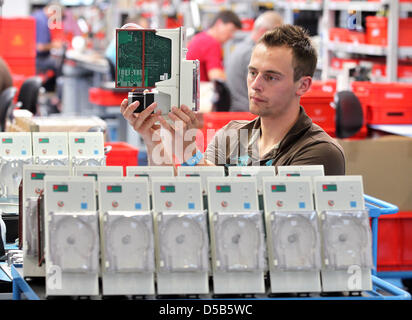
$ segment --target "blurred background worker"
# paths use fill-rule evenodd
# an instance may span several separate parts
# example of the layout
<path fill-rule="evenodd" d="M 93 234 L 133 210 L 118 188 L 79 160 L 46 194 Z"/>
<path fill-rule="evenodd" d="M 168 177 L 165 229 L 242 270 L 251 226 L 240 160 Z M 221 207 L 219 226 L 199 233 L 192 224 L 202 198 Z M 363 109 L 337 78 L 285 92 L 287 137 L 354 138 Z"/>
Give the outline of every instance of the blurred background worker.
<path fill-rule="evenodd" d="M 7 88 L 12 86 L 13 82 L 10 70 L 8 66 L 4 60 L 0 56 L 0 94 Z"/>
<path fill-rule="evenodd" d="M 276 11 L 266 11 L 255 20 L 254 26 L 252 31 L 244 40 L 237 44 L 230 56 L 228 63 L 225 67 L 226 75 L 226 83 L 230 91 L 231 101 L 230 111 L 236 111 L 245 112 L 249 111 L 249 102 L 247 86 L 247 81 L 248 67 L 253 48 L 262 35 L 267 31 L 271 30 L 283 24 L 283 19 Z"/>
<path fill-rule="evenodd" d="M 219 80 L 224 81 L 226 77 L 223 64 L 222 53 L 222 45 L 233 37 L 236 31 L 242 28 L 241 21 L 237 14 L 229 10 L 223 10 L 216 15 L 213 20 L 210 27 L 206 30 L 195 35 L 188 44 L 187 60 L 199 60 L 200 64 L 200 81 L 206 81 Z"/>
<path fill-rule="evenodd" d="M 43 84 L 47 91 L 54 91 L 56 82 L 57 65 L 57 61 L 51 54 L 51 49 L 61 49 L 63 44 L 61 40 L 57 40 L 53 41 L 50 29 L 53 28 L 61 28 L 61 25 L 63 17 L 63 7 L 57 3 L 52 2 L 46 5 L 41 5 L 34 11 L 32 15 L 35 19 L 36 23 L 36 74 L 42 74 L 51 73 L 48 83 Z"/>

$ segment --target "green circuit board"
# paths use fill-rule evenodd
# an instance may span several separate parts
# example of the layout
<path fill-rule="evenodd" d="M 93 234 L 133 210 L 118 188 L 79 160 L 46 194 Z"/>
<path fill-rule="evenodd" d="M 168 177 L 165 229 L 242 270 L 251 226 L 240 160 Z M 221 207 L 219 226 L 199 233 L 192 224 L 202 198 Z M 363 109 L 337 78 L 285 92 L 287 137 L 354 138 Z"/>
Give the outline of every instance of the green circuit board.
<path fill-rule="evenodd" d="M 116 87 L 123 88 L 154 88 L 156 82 L 170 79 L 171 75 L 171 39 L 159 36 L 155 34 L 155 30 L 125 29 L 118 29 L 116 43 L 117 43 L 116 66 Z"/>

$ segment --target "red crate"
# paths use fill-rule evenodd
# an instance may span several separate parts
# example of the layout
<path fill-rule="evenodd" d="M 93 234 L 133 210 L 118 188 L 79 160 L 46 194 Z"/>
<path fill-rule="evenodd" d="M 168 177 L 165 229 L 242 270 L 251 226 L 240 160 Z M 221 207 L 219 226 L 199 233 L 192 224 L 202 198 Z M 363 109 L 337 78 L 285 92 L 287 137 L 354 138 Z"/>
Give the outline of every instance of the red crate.
<path fill-rule="evenodd" d="M 377 255 L 378 259 L 377 263 L 378 271 L 408 271 L 412 270 L 412 212 L 408 212 L 404 211 L 391 215 L 383 215 L 379 218 L 378 237 L 378 250 Z"/>
<path fill-rule="evenodd" d="M 20 57 L 27 58 L 35 58 L 36 54 L 36 34 L 35 19 L 32 17 L 25 17 L 23 18 L 0 18 L 0 56 L 7 58 L 7 57 L 16 58 Z"/>
<path fill-rule="evenodd" d="M 349 30 L 344 28 L 331 28 L 329 32 L 329 38 L 331 41 L 344 42 L 348 42 L 349 40 Z"/>
<path fill-rule="evenodd" d="M 362 43 L 362 44 L 366 42 L 366 33 L 357 31 L 348 31 L 348 37 L 347 35 L 348 41 L 348 42 L 357 43 Z"/>
<path fill-rule="evenodd" d="M 308 116 L 312 119 L 313 122 L 317 124 L 325 130 L 329 135 L 334 136 L 335 134 L 335 111 L 330 104 L 333 102 L 335 91 L 336 93 L 336 81 L 332 80 L 328 81 L 313 81 L 310 90 L 306 94 L 302 96 L 300 102 Z"/>
<path fill-rule="evenodd" d="M 331 80 L 322 81 L 314 80 L 312 82 L 311 86 L 309 90 L 302 98 L 314 97 L 315 95 L 316 97 L 321 96 L 327 97 L 329 98 L 332 94 L 332 98 L 334 97 L 333 96 L 336 91 L 336 80 L 331 79 Z"/>
<path fill-rule="evenodd" d="M 306 114 L 311 118 L 314 123 L 318 125 L 324 130 L 331 136 L 334 137 L 335 135 L 335 127 L 336 129 L 335 120 L 335 110 L 330 105 L 333 99 L 317 98 L 309 98 L 305 99 L 302 96 L 301 104 L 305 110 Z"/>
<path fill-rule="evenodd" d="M 311 118 L 314 123 L 318 125 L 332 137 L 336 137 L 336 125 L 335 118 L 336 110 L 330 105 L 334 100 L 334 96 L 336 92 L 336 80 L 329 80 L 325 81 L 313 81 L 311 88 L 301 99 L 301 104 L 304 108 L 307 115 Z M 361 129 L 353 138 L 364 138 L 367 134 L 367 128 L 365 122 Z"/>
<path fill-rule="evenodd" d="M 105 144 L 105 148 L 106 146 L 110 146 L 113 148 L 107 153 L 106 164 L 108 166 L 123 166 L 123 175 L 126 176 L 126 166 L 138 166 L 138 156 L 139 150 L 135 147 L 127 143 L 123 142 L 110 142 Z"/>
<path fill-rule="evenodd" d="M 128 98 L 128 92 L 121 92 L 113 90 L 100 88 L 90 88 L 89 91 L 89 102 L 96 105 L 108 107 L 112 107 L 114 106 L 119 107 L 123 100 Z"/>
<path fill-rule="evenodd" d="M 349 59 L 337 58 L 335 57 L 331 59 L 331 67 L 335 69 L 339 69 L 339 70 L 343 69 L 343 64 L 346 63 L 354 63 L 357 65 L 359 64 L 360 60 L 358 59 Z"/>
<path fill-rule="evenodd" d="M 385 17 L 368 16 L 366 19 L 366 43 L 371 44 L 386 46 L 387 44 L 388 19 Z M 400 18 L 398 28 L 398 46 L 412 46 L 412 18 Z"/>
<path fill-rule="evenodd" d="M 398 65 L 397 73 L 397 77 L 400 79 L 405 78 L 412 78 L 412 65 Z M 375 63 L 372 68 L 372 75 L 385 77 L 386 75 L 386 65 L 384 64 L 377 64 Z"/>
<path fill-rule="evenodd" d="M 366 120 L 368 124 L 408 124 L 412 123 L 412 102 L 410 99 L 412 92 L 412 84 L 402 83 L 382 83 L 360 82 L 352 82 L 352 91 L 357 95 L 366 111 Z"/>
<path fill-rule="evenodd" d="M 256 115 L 248 112 L 210 112 L 201 114 L 203 125 L 201 129 L 198 133 L 196 137 L 196 143 L 198 148 L 203 151 L 206 149 L 207 145 L 212 139 L 216 132 L 227 124 L 232 120 L 246 120 L 250 121 L 256 118 Z"/>
<path fill-rule="evenodd" d="M 363 97 L 367 98 L 370 105 L 377 106 L 393 107 L 395 105 L 406 107 L 412 107 L 412 102 L 410 98 L 412 91 L 412 84 L 395 82 L 393 83 L 384 83 L 360 82 L 356 81 L 352 83 L 352 89 L 359 97 Z"/>
<path fill-rule="evenodd" d="M 30 76 L 34 76 L 36 73 L 36 62 L 35 58 L 19 58 L 5 57 L 5 61 L 6 61 L 9 67 L 12 74 L 23 75 L 28 77 Z"/>

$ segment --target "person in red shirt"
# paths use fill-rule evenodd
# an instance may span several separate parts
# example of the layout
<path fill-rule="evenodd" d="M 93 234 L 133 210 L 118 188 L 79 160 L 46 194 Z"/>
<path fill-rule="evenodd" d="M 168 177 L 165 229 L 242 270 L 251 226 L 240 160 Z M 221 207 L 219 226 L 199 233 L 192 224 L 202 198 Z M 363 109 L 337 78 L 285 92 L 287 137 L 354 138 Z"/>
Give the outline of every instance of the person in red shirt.
<path fill-rule="evenodd" d="M 222 56 L 222 45 L 227 41 L 233 37 L 235 32 L 243 26 L 239 18 L 233 11 L 225 10 L 218 13 L 213 20 L 211 26 L 206 30 L 195 35 L 191 40 L 188 46 L 188 50 L 186 58 L 189 60 L 199 60 L 200 64 L 200 81 L 225 80 L 225 75 Z"/>

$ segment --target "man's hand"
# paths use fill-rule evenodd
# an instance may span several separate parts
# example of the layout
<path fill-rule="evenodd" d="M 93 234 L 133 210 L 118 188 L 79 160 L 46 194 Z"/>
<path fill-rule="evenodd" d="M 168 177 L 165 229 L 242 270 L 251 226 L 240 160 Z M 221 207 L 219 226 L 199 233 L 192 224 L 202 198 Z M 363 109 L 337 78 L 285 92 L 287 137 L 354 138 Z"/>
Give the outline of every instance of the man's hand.
<path fill-rule="evenodd" d="M 161 111 L 157 110 L 153 115 L 152 113 L 158 105 L 154 102 L 141 113 L 133 113 L 139 105 L 139 100 L 129 105 L 128 104 L 128 100 L 124 99 L 120 106 L 120 110 L 123 116 L 129 123 L 133 128 L 136 131 L 141 135 L 144 141 L 147 146 L 152 146 L 161 143 L 159 133 L 160 126 L 154 124 L 161 119 Z"/>
<path fill-rule="evenodd" d="M 200 126 L 199 120 L 197 119 L 196 114 L 188 107 L 182 104 L 181 108 L 173 107 L 171 111 L 168 115 L 173 124 L 168 123 L 163 117 L 159 120 L 163 128 L 164 128 L 171 134 L 173 153 L 181 162 L 187 161 L 196 152 L 195 143 L 197 130 Z"/>

